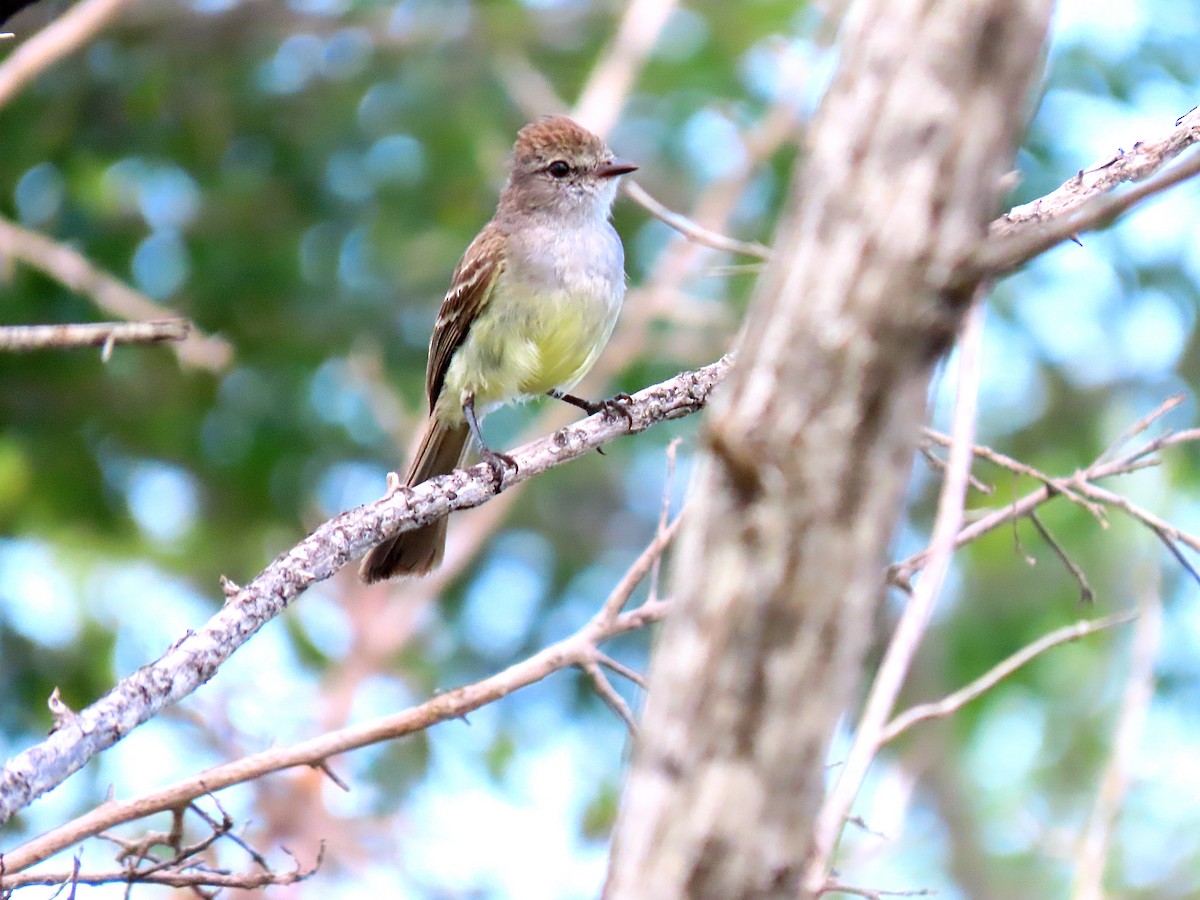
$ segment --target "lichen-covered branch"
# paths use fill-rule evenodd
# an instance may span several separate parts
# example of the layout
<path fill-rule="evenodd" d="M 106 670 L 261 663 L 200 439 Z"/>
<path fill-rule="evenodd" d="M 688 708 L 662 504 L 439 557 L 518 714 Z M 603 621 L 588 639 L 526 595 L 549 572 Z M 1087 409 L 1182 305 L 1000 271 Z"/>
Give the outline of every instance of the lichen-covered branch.
<path fill-rule="evenodd" d="M 277 747 L 227 763 L 140 797 L 124 801 L 113 800 L 5 854 L 0 854 L 0 888 L 16 885 L 9 877 L 84 839 L 114 827 L 165 810 L 177 810 L 198 797 L 295 766 L 323 767 L 330 757 L 384 741 L 396 739 L 462 716 L 571 666 L 589 667 L 600 664 L 620 666 L 599 651 L 600 645 L 611 638 L 658 622 L 666 613 L 670 605 L 651 596 L 644 604 L 628 612 L 625 608 L 638 585 L 655 571 L 655 567 L 677 532 L 681 519 L 661 523 L 654 537 L 614 587 L 593 618 L 572 635 L 479 682 L 442 693 L 425 702 L 400 712 L 332 731 L 290 746 Z M 621 674 L 636 675 L 627 669 Z"/>
<path fill-rule="evenodd" d="M 491 467 L 483 464 L 446 475 L 335 517 L 279 557 L 244 588 L 228 583 L 226 605 L 209 622 L 179 639 L 162 657 L 123 679 L 104 697 L 77 713 L 60 718 L 60 727 L 42 742 L 8 761 L 0 772 L 0 825 L 39 795 L 56 786 L 98 752 L 107 749 L 166 705 L 179 701 L 213 676 L 220 664 L 310 585 L 328 578 L 387 536 L 425 524 L 454 510 L 479 506 L 498 492 Z M 727 356 L 707 367 L 683 373 L 637 393 L 624 407 L 628 415 L 597 414 L 512 452 L 519 469 L 506 475 L 502 490 L 585 454 L 624 434 L 640 432 L 662 421 L 687 416 L 701 409 L 732 365 Z"/>
<path fill-rule="evenodd" d="M 106 352 L 114 345 L 121 344 L 153 343 L 185 340 L 191 329 L 191 323 L 183 318 L 150 322 L 117 322 L 47 325 L 0 326 L 0 352 L 24 352 L 42 349 L 58 349 L 95 346 L 105 348 Z"/>
<path fill-rule="evenodd" d="M 135 322 L 163 320 L 172 317 L 172 312 L 96 266 L 82 254 L 73 248 L 0 217 L 0 257 L 8 256 L 38 269 L 67 287 L 88 297 L 102 312 Z M 204 335 L 193 329 L 175 348 L 182 363 L 213 370 L 221 370 L 232 358 L 232 348 L 226 341 L 218 337 Z"/>

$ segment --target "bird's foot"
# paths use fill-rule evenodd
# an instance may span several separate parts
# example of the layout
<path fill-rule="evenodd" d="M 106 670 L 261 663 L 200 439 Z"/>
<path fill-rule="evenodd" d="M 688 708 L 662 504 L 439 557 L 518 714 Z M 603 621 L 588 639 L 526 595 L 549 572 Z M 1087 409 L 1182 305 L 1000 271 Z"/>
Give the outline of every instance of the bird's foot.
<path fill-rule="evenodd" d="M 519 468 L 514 458 L 509 455 L 484 446 L 481 450 L 481 455 L 484 463 L 488 465 L 491 470 L 494 488 L 498 492 L 503 486 L 504 478 L 507 470 L 511 469 L 515 476 Z"/>
<path fill-rule="evenodd" d="M 595 403 L 592 413 L 603 412 L 607 418 L 613 421 L 621 417 L 625 422 L 628 429 L 632 430 L 634 424 L 633 417 L 628 405 L 633 404 L 633 398 L 628 393 L 620 393 Z"/>

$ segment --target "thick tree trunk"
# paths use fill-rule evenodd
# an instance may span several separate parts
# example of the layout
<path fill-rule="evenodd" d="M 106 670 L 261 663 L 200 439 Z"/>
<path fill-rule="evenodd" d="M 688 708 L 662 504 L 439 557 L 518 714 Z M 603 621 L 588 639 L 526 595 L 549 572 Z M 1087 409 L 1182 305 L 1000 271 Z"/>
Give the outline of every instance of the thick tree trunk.
<path fill-rule="evenodd" d="M 786 218 L 750 312 L 734 372 L 708 416 L 708 453 L 695 487 L 674 571 L 676 606 L 655 652 L 643 730 L 619 816 L 607 893 L 610 898 L 797 898 L 814 817 L 824 791 L 827 743 L 856 688 L 867 635 L 882 595 L 882 569 L 924 412 L 930 368 L 951 343 L 971 290 L 946 288 L 951 270 L 983 239 L 1025 123 L 1031 89 L 1039 71 L 1051 0 L 860 0 L 843 27 L 842 64 L 812 130 L 810 155 L 797 173 Z"/>

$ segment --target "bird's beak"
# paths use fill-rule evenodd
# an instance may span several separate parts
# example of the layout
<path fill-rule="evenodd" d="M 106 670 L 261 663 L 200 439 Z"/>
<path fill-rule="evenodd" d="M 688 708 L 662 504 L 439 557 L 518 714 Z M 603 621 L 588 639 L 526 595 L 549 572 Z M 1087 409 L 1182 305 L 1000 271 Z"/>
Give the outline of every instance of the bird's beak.
<path fill-rule="evenodd" d="M 638 169 L 638 165 L 618 157 L 614 157 L 606 163 L 599 166 L 596 171 L 596 176 L 600 178 L 610 178 L 630 173 Z"/>

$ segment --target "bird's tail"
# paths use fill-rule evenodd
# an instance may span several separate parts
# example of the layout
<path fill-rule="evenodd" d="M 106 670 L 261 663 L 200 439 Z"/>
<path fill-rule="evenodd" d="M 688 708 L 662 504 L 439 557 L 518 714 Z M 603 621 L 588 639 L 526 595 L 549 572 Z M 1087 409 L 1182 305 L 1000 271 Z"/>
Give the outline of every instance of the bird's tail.
<path fill-rule="evenodd" d="M 360 578 L 368 584 L 398 576 L 417 576 L 426 574 L 439 565 L 444 555 L 448 519 L 444 517 L 426 526 L 399 534 L 375 546 L 364 558 L 359 569 Z M 407 486 L 413 486 L 436 476 L 448 473 L 459 467 L 465 454 L 470 431 L 466 424 L 448 425 L 431 416 L 406 478 Z"/>

